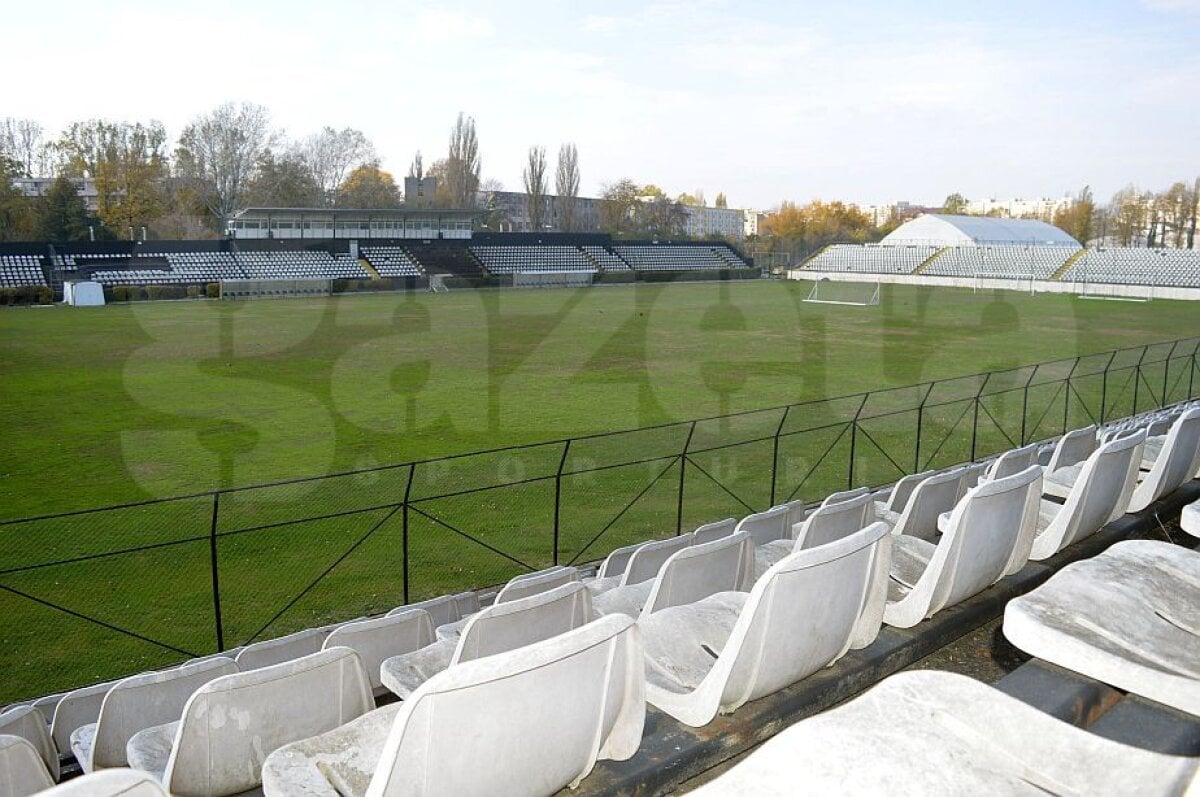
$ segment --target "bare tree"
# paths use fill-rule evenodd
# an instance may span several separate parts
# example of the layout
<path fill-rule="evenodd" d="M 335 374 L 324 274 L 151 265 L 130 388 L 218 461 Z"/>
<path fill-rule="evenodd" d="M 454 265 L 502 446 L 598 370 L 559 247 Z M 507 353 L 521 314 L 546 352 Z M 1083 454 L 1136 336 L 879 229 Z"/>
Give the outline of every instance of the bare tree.
<path fill-rule="evenodd" d="M 268 109 L 260 105 L 225 103 L 208 114 L 198 117 L 184 129 L 179 141 L 176 164 L 181 176 L 203 183 L 203 200 L 223 231 L 233 215 L 243 207 L 243 197 L 260 158 L 273 144 L 277 136 L 271 129 Z"/>
<path fill-rule="evenodd" d="M 574 231 L 577 227 L 577 201 L 580 185 L 580 175 L 577 148 L 573 142 L 561 144 L 558 156 L 555 184 L 556 206 L 558 213 L 559 228 L 565 231 Z"/>
<path fill-rule="evenodd" d="M 419 149 L 415 154 L 414 158 L 410 166 L 408 176 L 419 181 L 423 179 L 425 175 L 424 171 L 423 160 L 421 153 Z"/>
<path fill-rule="evenodd" d="M 33 177 L 41 165 L 40 161 L 44 148 L 42 127 L 36 120 L 7 117 L 0 121 L 0 156 L 6 157 L 18 164 L 25 177 Z"/>
<path fill-rule="evenodd" d="M 327 204 L 332 203 L 339 188 L 353 169 L 377 160 L 374 146 L 361 131 L 349 127 L 339 131 L 325 126 L 320 132 L 309 136 L 299 144 L 298 151 L 314 177 Z"/>
<path fill-rule="evenodd" d="M 527 163 L 523 173 L 523 179 L 526 195 L 527 213 L 530 229 L 534 231 L 540 231 L 543 227 L 545 216 L 545 203 L 547 187 L 545 148 L 540 146 L 530 146 L 527 156 Z"/>
<path fill-rule="evenodd" d="M 464 208 L 474 207 L 480 179 L 481 163 L 478 140 L 473 117 L 469 117 L 460 112 L 451 133 L 448 156 L 446 162 L 446 183 L 447 193 L 451 202 L 455 207 Z"/>

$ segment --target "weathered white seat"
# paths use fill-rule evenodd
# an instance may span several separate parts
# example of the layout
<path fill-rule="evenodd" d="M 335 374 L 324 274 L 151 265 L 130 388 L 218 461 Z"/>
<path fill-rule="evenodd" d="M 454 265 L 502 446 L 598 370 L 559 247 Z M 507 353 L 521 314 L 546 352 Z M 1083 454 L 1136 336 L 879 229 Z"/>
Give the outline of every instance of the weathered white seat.
<path fill-rule="evenodd" d="M 717 540 L 677 551 L 666 562 L 654 580 L 610 590 L 594 599 L 592 608 L 596 614 L 622 613 L 635 619 L 666 607 L 694 602 L 714 593 L 728 591 L 748 591 L 754 582 L 754 544 L 748 532 L 740 532 Z"/>
<path fill-rule="evenodd" d="M 126 744 L 138 731 L 178 720 L 186 702 L 197 689 L 215 678 L 237 672 L 238 668 L 233 659 L 218 657 L 167 670 L 144 673 L 118 681 L 106 694 L 96 722 L 80 726 L 71 735 L 71 750 L 84 773 L 104 768 L 127 766 Z"/>
<path fill-rule="evenodd" d="M 893 539 L 883 523 L 876 523 L 842 540 L 789 554 L 756 582 L 750 593 L 721 592 L 690 604 L 663 609 L 639 618 L 646 652 L 647 701 L 683 723 L 698 727 L 708 724 L 718 712 L 731 712 L 747 702 L 782 689 L 840 658 L 849 648 L 868 645 L 879 631 L 881 607 L 886 596 L 886 552 Z"/>
<path fill-rule="evenodd" d="M 789 501 L 771 508 L 784 507 L 788 512 L 785 524 L 787 529 L 792 529 L 796 524 L 804 521 L 807 517 L 808 511 L 804 501 L 800 499 Z"/>
<path fill-rule="evenodd" d="M 936 545 L 912 536 L 894 536 L 888 602 L 884 615 L 886 624 L 898 627 L 911 627 L 940 610 L 970 597 L 1023 567 L 1028 559 L 1036 529 L 1042 477 L 1040 466 L 1031 466 L 1021 473 L 1001 479 L 985 481 L 971 490 L 952 512 L 948 527 Z"/>
<path fill-rule="evenodd" d="M 1200 582 L 1200 553 L 1165 543 L 1143 540 L 1118 542 L 1098 556 L 1066 566 L 1034 591 L 1009 602 L 1004 615 L 1004 634 L 1013 644 L 1032 655 L 1079 673 L 1195 715 L 1200 715 Z"/>
<path fill-rule="evenodd" d="M 643 543 L 635 547 L 630 554 L 621 575 L 589 580 L 584 583 L 595 598 L 611 590 L 630 586 L 653 580 L 657 575 L 662 566 L 671 555 L 690 546 L 693 540 L 691 533 Z"/>
<path fill-rule="evenodd" d="M 1020 472 L 1037 463 L 1038 446 L 1036 443 L 1005 451 L 993 461 L 987 470 L 986 478 L 990 480 L 1005 478 Z"/>
<path fill-rule="evenodd" d="M 870 492 L 868 488 L 864 486 L 848 490 L 835 492 L 830 494 L 822 501 L 821 506 L 826 506 L 832 504 L 859 497 Z"/>
<path fill-rule="evenodd" d="M 613 550 L 605 559 L 597 570 L 596 579 L 618 579 L 624 573 L 630 559 L 634 552 L 645 543 L 639 542 L 634 544 L 623 546 Z"/>
<path fill-rule="evenodd" d="M 1183 531 L 1195 537 L 1200 537 L 1200 500 L 1185 507 L 1181 512 L 1180 525 Z"/>
<path fill-rule="evenodd" d="M 188 701 L 178 722 L 141 731 L 127 745 L 130 764 L 157 776 L 172 795 L 235 795 L 259 786 L 263 761 L 272 751 L 288 743 L 313 736 L 343 725 L 374 708 L 368 678 L 355 651 L 338 647 L 256 670 L 223 676 L 202 686 Z M 163 738 L 172 739 L 164 747 Z"/>
<path fill-rule="evenodd" d="M 0 715 L 0 734 L 20 737 L 26 740 L 40 756 L 49 776 L 56 782 L 60 776 L 60 767 L 58 753 L 50 736 L 49 729 L 44 720 L 41 713 L 32 706 L 20 706 L 9 710 Z"/>
<path fill-rule="evenodd" d="M 807 519 L 792 530 L 793 538 L 771 542 L 756 548 L 756 574 L 759 578 L 772 566 L 794 551 L 815 547 L 845 537 L 866 527 L 874 520 L 875 506 L 871 495 L 864 492 L 857 496 L 829 504 L 823 504 L 812 512 Z"/>
<path fill-rule="evenodd" d="M 703 524 L 692 532 L 692 545 L 699 545 L 729 536 L 734 533 L 737 523 L 734 518 L 727 518 L 722 520 Z"/>
<path fill-rule="evenodd" d="M 95 722 L 99 715 L 104 698 L 116 681 L 109 681 L 75 689 L 65 694 L 55 708 L 51 729 L 51 735 L 57 749 L 64 752 L 71 749 L 70 735 L 80 726 Z"/>
<path fill-rule="evenodd" d="M 872 795 L 1097 794 L 1117 795 L 1182 794 L 1196 775 L 1197 759 L 1165 755 L 1118 743 L 1073 726 L 965 675 L 920 669 L 893 675 L 848 703 L 799 722 L 777 735 L 721 776 L 691 792 L 698 797 L 726 795 L 868 794 Z"/>
<path fill-rule="evenodd" d="M 919 473 L 907 475 L 898 480 L 887 493 L 887 500 L 875 500 L 875 511 L 880 517 L 884 517 L 886 513 L 890 513 L 898 517 L 905 507 L 914 490 L 921 481 L 935 473 L 933 470 L 927 470 Z"/>
<path fill-rule="evenodd" d="M 429 614 L 421 609 L 412 609 L 399 614 L 391 613 L 382 618 L 353 622 L 338 627 L 326 638 L 323 649 L 345 646 L 356 651 L 369 678 L 373 692 L 377 696 L 388 693 L 380 679 L 380 669 L 383 661 L 391 657 L 416 651 L 435 642 L 434 630 Z"/>
<path fill-rule="evenodd" d="M 148 773 L 126 768 L 115 768 L 100 771 L 70 780 L 48 791 L 41 793 L 39 797 L 170 797 L 161 785 Z"/>
<path fill-rule="evenodd" d="M 787 524 L 790 511 L 786 506 L 780 506 L 761 512 L 752 514 L 742 518 L 735 528 L 736 531 L 745 531 L 751 534 L 756 546 L 761 546 L 775 540 L 786 539 L 790 537 L 790 528 Z"/>
<path fill-rule="evenodd" d="M 407 698 L 423 683 L 437 673 L 461 662 L 492 655 L 543 640 L 576 628 L 590 621 L 593 617 L 590 595 L 582 583 L 573 582 L 514 601 L 494 604 L 469 618 L 458 639 L 441 639 L 419 650 L 384 660 L 380 668 L 382 684 L 401 698 Z"/>
<path fill-rule="evenodd" d="M 496 604 L 517 600 L 550 590 L 568 583 L 579 582 L 581 573 L 575 567 L 555 566 L 543 570 L 521 575 L 513 578 L 499 592 L 494 599 Z"/>
<path fill-rule="evenodd" d="M 65 695 L 65 693 L 57 693 L 39 698 L 31 702 L 30 705 L 39 711 L 45 720 L 47 727 L 51 725 L 53 720 L 54 714 L 58 704 Z"/>
<path fill-rule="evenodd" d="M 941 513 L 951 510 L 957 503 L 961 476 L 959 468 L 935 473 L 922 479 L 915 487 L 903 510 L 898 514 L 887 512 L 877 514 L 878 518 L 889 524 L 893 534 L 909 536 L 923 540 L 933 540 L 938 532 L 937 518 Z"/>
<path fill-rule="evenodd" d="M 962 499 L 966 494 L 968 490 L 978 485 L 979 481 L 985 477 L 987 471 L 992 464 L 988 462 L 969 463 L 959 468 L 960 476 L 959 486 L 956 503 Z"/>
<path fill-rule="evenodd" d="M 335 731 L 281 748 L 268 757 L 262 772 L 266 795 L 330 795 L 384 797 L 413 794 L 442 795 L 547 795 L 583 780 L 598 759 L 626 760 L 638 750 L 642 736 L 645 712 L 642 648 L 636 624 L 626 616 L 612 615 L 532 645 L 452 667 L 429 680 L 403 703 L 383 708 Z"/>
<path fill-rule="evenodd" d="M 1096 449 L 1098 445 L 1098 428 L 1094 425 L 1069 431 L 1059 438 L 1045 467 L 1045 473 L 1050 473 L 1057 469 L 1081 463 L 1089 457 Z"/>
<path fill-rule="evenodd" d="M 0 797 L 26 797 L 52 787 L 54 782 L 38 750 L 25 737 L 4 733 L 0 737 Z"/>
<path fill-rule="evenodd" d="M 384 615 L 389 617 L 417 609 L 426 611 L 434 628 L 461 620 L 464 616 L 478 612 L 480 607 L 477 595 L 473 592 L 464 592 L 453 595 L 446 595 L 420 602 L 397 607 Z"/>
<path fill-rule="evenodd" d="M 1137 433 L 1105 443 L 1086 459 L 1069 495 L 1063 504 L 1043 499 L 1040 503 L 1038 526 L 1030 556 L 1034 560 L 1044 560 L 1071 544 L 1098 531 L 1102 526 L 1124 515 L 1136 482 L 1144 432 Z"/>
<path fill-rule="evenodd" d="M 281 637 L 247 645 L 237 654 L 236 661 L 239 669 L 244 672 L 281 663 L 302 657 L 319 651 L 330 630 L 325 628 L 314 628 L 301 631 Z"/>
<path fill-rule="evenodd" d="M 1161 450 L 1147 473 L 1141 475 L 1129 503 L 1127 512 L 1140 512 L 1162 497 L 1172 492 L 1193 477 L 1200 444 L 1200 407 L 1186 410 L 1171 426 Z M 1082 469 L 1080 464 L 1059 469 L 1047 475 L 1045 490 L 1047 494 L 1065 498 Z"/>

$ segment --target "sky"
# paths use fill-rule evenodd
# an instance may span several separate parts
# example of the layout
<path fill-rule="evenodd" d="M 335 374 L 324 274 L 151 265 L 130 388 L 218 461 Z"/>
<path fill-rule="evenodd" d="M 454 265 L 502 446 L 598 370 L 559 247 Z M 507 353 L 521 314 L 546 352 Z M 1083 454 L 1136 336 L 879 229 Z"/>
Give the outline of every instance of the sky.
<path fill-rule="evenodd" d="M 565 140 L 577 143 L 585 196 L 623 178 L 659 185 L 672 195 L 702 189 L 710 202 L 723 191 L 733 207 L 770 208 L 785 199 L 938 204 L 953 191 L 970 198 L 1057 197 L 1089 184 L 1100 199 L 1131 183 L 1154 190 L 1200 175 L 1200 0 L 1027 0 L 935 2 L 725 2 L 721 0 L 434 2 L 155 0 L 18 3 L 4 13 L 0 115 L 36 119 L 52 132 L 77 119 L 161 120 L 173 137 L 193 118 L 227 101 L 259 102 L 285 134 L 298 138 L 325 126 L 361 128 L 375 144 L 387 169 L 402 175 L 419 148 L 427 164 L 445 153 L 450 126 L 460 110 L 476 118 L 485 177 L 518 191 L 528 146 L 543 145 L 552 158 Z"/>

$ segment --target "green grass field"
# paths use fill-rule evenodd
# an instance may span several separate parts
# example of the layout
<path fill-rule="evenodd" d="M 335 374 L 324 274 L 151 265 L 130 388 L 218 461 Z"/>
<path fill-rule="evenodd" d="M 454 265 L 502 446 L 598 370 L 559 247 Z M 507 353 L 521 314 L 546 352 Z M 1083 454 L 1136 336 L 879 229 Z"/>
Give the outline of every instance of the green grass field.
<path fill-rule="evenodd" d="M 769 506 L 773 475 L 778 498 L 816 496 L 846 485 L 849 437 L 841 434 L 861 401 L 834 397 L 1200 335 L 1200 312 L 1185 302 L 1122 303 L 1016 293 L 885 286 L 879 308 L 804 304 L 809 284 L 766 282 L 626 286 L 573 290 L 353 296 L 320 300 L 148 303 L 93 309 L 13 309 L 0 313 L 0 396 L 7 420 L 0 477 L 0 517 L 9 519 L 329 473 L 808 401 L 818 402 L 790 412 L 760 412 L 696 425 L 684 474 L 677 456 L 689 435 L 688 425 L 419 465 L 222 495 L 216 532 L 225 644 L 389 608 L 404 600 L 503 581 L 525 569 L 551 563 L 556 471 L 562 469 L 558 543 L 562 562 L 594 560 L 621 543 L 674 533 L 682 488 L 684 526 Z M 202 497 L 0 528 L 0 658 L 9 672 L 0 699 L 39 693 L 163 664 L 214 649 L 211 526 L 214 500 Z M 944 385 L 929 399 L 918 450 L 913 446 L 919 390 L 884 392 L 866 405 L 852 479 L 863 484 L 890 481 L 916 464 L 946 465 L 1011 445 L 1025 417 L 1027 439 L 1047 437 L 1094 414 L 1105 357 L 1086 360 L 1069 392 L 1060 389 L 1072 363 Z M 1178 364 L 1146 375 L 1142 409 L 1162 382 L 1172 399 L 1189 387 Z M 1109 417 L 1133 408 L 1131 382 L 1109 385 Z M 977 441 L 967 428 L 973 395 L 985 390 Z M 404 560 L 400 501 L 410 492 L 408 560 Z M 63 613 L 63 608 L 109 624 L 128 634 Z M 1033 378 L 1027 407 L 1014 391 Z M 778 453 L 767 438 L 784 432 Z"/>

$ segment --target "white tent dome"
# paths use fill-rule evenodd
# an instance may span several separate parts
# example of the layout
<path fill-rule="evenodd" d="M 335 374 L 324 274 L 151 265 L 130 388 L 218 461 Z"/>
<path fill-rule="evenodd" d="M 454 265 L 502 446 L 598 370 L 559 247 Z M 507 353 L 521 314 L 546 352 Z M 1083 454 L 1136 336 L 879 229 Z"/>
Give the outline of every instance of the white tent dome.
<path fill-rule="evenodd" d="M 1079 247 L 1078 242 L 1059 228 L 1039 220 L 936 214 L 925 214 L 907 222 L 882 239 L 880 245 L 925 245 L 948 246 L 1014 245 L 1055 245 Z"/>

